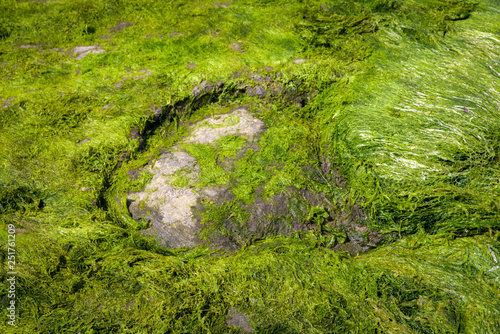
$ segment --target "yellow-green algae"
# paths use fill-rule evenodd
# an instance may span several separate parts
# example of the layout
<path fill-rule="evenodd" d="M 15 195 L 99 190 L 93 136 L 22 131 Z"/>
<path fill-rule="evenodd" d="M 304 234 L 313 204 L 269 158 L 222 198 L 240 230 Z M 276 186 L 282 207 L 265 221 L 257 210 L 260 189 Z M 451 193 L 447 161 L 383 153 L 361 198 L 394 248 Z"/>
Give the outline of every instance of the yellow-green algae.
<path fill-rule="evenodd" d="M 226 323 L 230 308 L 248 316 L 256 333 L 500 333 L 499 158 L 499 65 L 500 5 L 494 0 L 482 0 L 477 3 L 456 0 L 296 1 L 82 1 L 24 2 L 5 0 L 0 3 L 0 132 L 1 295 L 2 332 L 77 333 L 241 333 Z M 121 211 L 115 197 L 139 189 L 149 180 L 146 173 L 132 180 L 127 172 L 139 169 L 188 134 L 184 123 L 243 104 L 251 106 L 269 126 L 256 152 L 249 151 L 234 165 L 232 186 L 240 201 L 252 202 L 256 189 L 262 186 L 269 197 L 290 187 L 311 188 L 362 204 L 369 214 L 368 225 L 375 230 L 401 232 L 401 239 L 355 258 L 330 250 L 332 236 L 313 232 L 252 242 L 230 255 L 204 248 L 168 250 L 139 235 L 140 225 Z M 162 107 L 190 97 L 192 89 L 202 81 L 223 81 L 227 87 L 257 86 L 249 73 L 278 74 L 273 84 L 283 87 L 283 94 L 268 100 L 222 93 L 215 102 L 168 124 L 148 128 L 153 116 L 150 106 Z M 18 323 L 14 329 L 6 323 L 7 287 L 6 256 L 7 224 L 16 225 Z M 326 155 L 342 170 L 348 181 L 345 190 L 310 180 L 300 167 L 315 167 Z M 72 48 L 97 44 L 106 52 L 75 59 Z M 225 204 L 244 220 L 245 213 L 230 201 Z M 146 142 L 131 138 L 131 128 L 139 129 Z M 292 103 L 289 96 L 305 94 L 303 105 Z"/>
<path fill-rule="evenodd" d="M 373 56 L 368 67 L 350 78 L 348 89 L 356 98 L 345 108 L 336 108 L 333 151 L 341 160 L 356 192 L 365 198 L 373 218 L 372 223 L 379 228 L 405 231 L 421 226 L 430 231 L 463 231 L 468 229 L 483 230 L 489 227 L 498 227 L 500 216 L 500 147 L 499 78 L 500 41 L 497 34 L 499 26 L 482 22 L 498 22 L 498 10 L 493 3 L 483 2 L 474 13 L 474 18 L 455 28 L 443 42 L 429 45 L 402 38 L 401 31 L 392 27 L 385 29 L 373 44 Z"/>

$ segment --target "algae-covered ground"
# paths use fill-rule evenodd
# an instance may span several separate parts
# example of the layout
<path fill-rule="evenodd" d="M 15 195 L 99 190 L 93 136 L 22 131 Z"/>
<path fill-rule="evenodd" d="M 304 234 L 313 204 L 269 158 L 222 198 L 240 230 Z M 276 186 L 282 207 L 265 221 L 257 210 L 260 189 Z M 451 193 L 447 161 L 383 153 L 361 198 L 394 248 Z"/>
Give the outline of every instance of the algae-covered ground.
<path fill-rule="evenodd" d="M 496 0 L 431 0 L 227 1 L 82 0 L 30 1 L 0 0 L 0 260 L 0 330 L 4 333 L 500 333 L 500 3 Z"/>

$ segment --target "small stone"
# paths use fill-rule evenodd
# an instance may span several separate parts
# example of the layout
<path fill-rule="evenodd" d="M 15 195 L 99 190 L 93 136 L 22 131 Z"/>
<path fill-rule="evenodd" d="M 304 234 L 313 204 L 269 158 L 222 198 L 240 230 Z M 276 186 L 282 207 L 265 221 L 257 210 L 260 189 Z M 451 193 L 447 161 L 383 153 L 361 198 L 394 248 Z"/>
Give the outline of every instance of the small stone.
<path fill-rule="evenodd" d="M 191 93 L 195 98 L 199 97 L 201 94 L 201 90 L 199 86 L 195 86 Z"/>
<path fill-rule="evenodd" d="M 226 322 L 227 325 L 233 327 L 239 327 L 243 333 L 248 333 L 252 331 L 253 329 L 249 321 L 249 317 L 245 314 L 244 314 L 233 308 L 231 308 L 228 313 L 228 319 Z"/>
<path fill-rule="evenodd" d="M 80 145 L 85 143 L 91 140 L 88 138 L 86 138 L 81 141 L 76 144 L 79 145 Z"/>
<path fill-rule="evenodd" d="M 185 67 L 188 69 L 194 69 L 198 66 L 197 65 L 196 63 L 187 63 L 189 64 Z"/>
<path fill-rule="evenodd" d="M 133 77 L 134 80 L 142 79 L 147 77 L 148 76 L 152 75 L 153 74 L 146 69 L 142 69 L 137 72 L 141 73 L 145 73 L 144 74 L 137 76 Z"/>
<path fill-rule="evenodd" d="M 102 110 L 105 110 L 113 108 L 115 105 L 116 104 L 108 104 L 104 106 L 100 109 Z"/>
<path fill-rule="evenodd" d="M 245 52 L 243 49 L 243 43 L 232 43 L 231 46 L 230 46 L 233 51 L 237 51 L 242 53 L 246 53 Z"/>
<path fill-rule="evenodd" d="M 261 76 L 257 74 L 253 76 L 253 80 L 256 82 L 260 83 L 264 82 L 264 78 Z"/>
<path fill-rule="evenodd" d="M 93 50 L 98 49 L 98 46 L 82 46 L 80 47 L 76 47 L 72 49 L 72 52 L 76 54 L 80 54 L 88 52 Z"/>
<path fill-rule="evenodd" d="M 136 128 L 132 128 L 130 131 L 130 139 L 134 140 L 136 139 L 140 139 L 141 137 L 140 133 L 139 132 Z"/>
<path fill-rule="evenodd" d="M 39 48 L 39 46 L 35 45 L 20 45 L 19 48 L 24 49 L 32 49 Z"/>
<path fill-rule="evenodd" d="M 303 58 L 297 58 L 299 59 L 295 59 L 293 62 L 293 63 L 298 64 L 299 64 L 303 63 L 307 61 L 307 59 Z"/>
<path fill-rule="evenodd" d="M 101 54 L 105 52 L 102 48 L 101 50 L 98 46 L 83 46 L 81 47 L 76 47 L 72 49 L 72 51 L 77 57 L 75 58 L 77 61 L 83 59 L 86 55 L 91 54 Z"/>
<path fill-rule="evenodd" d="M 260 86 L 253 88 L 249 88 L 247 91 L 248 96 L 257 96 L 260 98 L 264 98 L 267 94 L 267 92 L 264 87 Z"/>
<path fill-rule="evenodd" d="M 110 31 L 116 32 L 123 31 L 124 28 L 133 26 L 133 24 L 129 22 L 120 22 L 115 26 L 107 29 Z"/>
<path fill-rule="evenodd" d="M 230 6 L 232 4 L 229 2 L 225 2 L 227 3 L 214 3 L 213 6 L 217 8 L 226 8 Z"/>
<path fill-rule="evenodd" d="M 203 94 L 203 93 L 207 93 L 213 91 L 215 87 L 214 85 L 208 84 L 209 83 L 205 80 L 203 80 L 200 84 L 193 89 L 191 93 L 192 93 L 195 98 L 197 98 Z"/>
<path fill-rule="evenodd" d="M 163 109 L 161 107 L 157 107 L 152 105 L 148 107 L 152 110 L 152 111 L 157 117 L 161 116 L 162 112 Z"/>
<path fill-rule="evenodd" d="M 8 99 L 2 104 L 2 108 L 5 108 L 10 106 L 13 104 L 11 103 L 15 98 L 16 97 L 11 97 L 13 98 Z"/>
<path fill-rule="evenodd" d="M 115 84 L 114 83 L 115 88 L 120 88 L 125 82 L 125 81 L 129 79 L 130 78 L 126 77 L 124 78 L 119 82 Z"/>

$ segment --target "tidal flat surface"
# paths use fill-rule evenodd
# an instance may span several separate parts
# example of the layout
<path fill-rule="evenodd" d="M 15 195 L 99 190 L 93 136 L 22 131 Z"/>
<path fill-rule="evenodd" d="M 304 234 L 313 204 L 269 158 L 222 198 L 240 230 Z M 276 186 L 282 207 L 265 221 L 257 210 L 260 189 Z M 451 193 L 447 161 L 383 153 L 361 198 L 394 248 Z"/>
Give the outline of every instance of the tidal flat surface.
<path fill-rule="evenodd" d="M 5 0 L 0 3 L 0 255 L 0 331 L 4 333 L 500 333 L 500 29 L 500 3 L 496 0 L 445 0 L 213 1 L 95 0 L 23 1 Z"/>

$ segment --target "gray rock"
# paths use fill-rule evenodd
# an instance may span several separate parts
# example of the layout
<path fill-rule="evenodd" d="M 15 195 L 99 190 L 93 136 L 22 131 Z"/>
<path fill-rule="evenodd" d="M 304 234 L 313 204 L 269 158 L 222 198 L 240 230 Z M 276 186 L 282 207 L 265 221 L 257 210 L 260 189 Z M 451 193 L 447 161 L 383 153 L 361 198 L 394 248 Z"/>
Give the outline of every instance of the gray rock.
<path fill-rule="evenodd" d="M 203 80 L 200 84 L 193 89 L 192 92 L 191 92 L 195 99 L 199 98 L 202 94 L 210 92 L 214 90 L 215 88 L 215 86 L 210 84 L 205 80 Z"/>
<path fill-rule="evenodd" d="M 145 168 L 154 175 L 151 181 L 142 192 L 129 194 L 128 199 L 130 216 L 136 220 L 149 222 L 149 227 L 143 231 L 144 235 L 155 237 L 162 244 L 172 248 L 187 247 L 193 247 L 204 242 L 199 239 L 200 222 L 194 218 L 192 208 L 196 206 L 202 197 L 216 197 L 220 190 L 213 187 L 207 187 L 196 190 L 189 186 L 174 186 L 174 178 L 181 176 L 188 179 L 190 183 L 196 182 L 200 172 L 200 168 L 196 160 L 177 146 L 175 146 L 161 154 L 154 164 Z M 251 117 L 246 110 L 241 109 L 229 114 L 212 117 L 194 125 L 190 136 L 185 139 L 183 143 L 198 143 L 202 144 L 211 143 L 224 136 L 232 134 L 238 134 L 246 136 L 249 140 L 263 128 L 264 124 L 259 120 Z"/>
<path fill-rule="evenodd" d="M 262 98 L 266 97 L 267 93 L 268 93 L 263 86 L 258 86 L 254 88 L 249 88 L 247 91 L 248 96 L 259 96 L 257 97 Z"/>
<path fill-rule="evenodd" d="M 72 48 L 72 52 L 76 55 L 76 60 L 80 60 L 84 58 L 86 55 L 91 54 L 101 54 L 105 52 L 105 51 L 98 46 L 83 46 L 79 47 Z"/>
<path fill-rule="evenodd" d="M 232 43 L 231 46 L 230 46 L 233 51 L 237 51 L 242 53 L 246 53 L 245 52 L 243 48 L 243 43 Z"/>
<path fill-rule="evenodd" d="M 264 123 L 258 119 L 254 118 L 244 109 L 240 109 L 228 114 L 212 117 L 201 122 L 194 126 L 192 133 L 185 141 L 187 143 L 197 143 L 201 144 L 212 143 L 225 136 L 233 134 L 237 134 L 246 136 L 250 139 L 254 137 L 257 133 L 261 132 L 264 126 Z"/>
<path fill-rule="evenodd" d="M 119 88 L 125 83 L 125 81 L 129 79 L 129 77 L 125 77 L 119 82 L 114 84 L 114 87 L 118 89 Z"/>
<path fill-rule="evenodd" d="M 137 76 L 133 77 L 134 80 L 137 80 L 145 78 L 148 76 L 151 76 L 152 74 L 149 70 L 145 69 L 142 69 L 137 72 L 141 73 L 145 73 L 144 74 Z"/>
<path fill-rule="evenodd" d="M 130 133 L 130 139 L 134 140 L 139 139 L 141 139 L 141 136 L 139 132 L 136 128 L 131 128 Z"/>
<path fill-rule="evenodd" d="M 115 105 L 116 104 L 108 104 L 104 106 L 100 109 L 102 110 L 105 110 L 113 108 Z"/>
<path fill-rule="evenodd" d="M 262 83 L 264 82 L 264 78 L 261 76 L 257 74 L 255 75 L 253 75 L 253 79 L 255 82 Z"/>
<path fill-rule="evenodd" d="M 20 45 L 19 48 L 26 49 L 36 49 L 40 47 L 37 45 Z"/>
<path fill-rule="evenodd" d="M 231 327 L 239 327 L 243 333 L 249 333 L 253 331 L 253 327 L 251 325 L 249 321 L 249 317 L 245 314 L 240 312 L 237 310 L 233 308 L 231 308 L 228 313 L 228 319 L 226 322 L 227 325 Z"/>
<path fill-rule="evenodd" d="M 293 63 L 298 64 L 299 64 L 303 63 L 307 61 L 307 59 L 303 58 L 297 58 L 299 59 L 295 59 L 293 62 Z"/>
<path fill-rule="evenodd" d="M 4 108 L 8 107 L 12 105 L 12 101 L 17 97 L 13 97 L 9 99 L 7 99 L 4 103 L 3 101 L 2 108 Z"/>
<path fill-rule="evenodd" d="M 114 32 L 118 32 L 123 31 L 124 28 L 133 26 L 133 24 L 129 22 L 120 22 L 115 26 L 107 29 L 110 31 Z"/>
<path fill-rule="evenodd" d="M 227 2 L 223 3 L 214 3 L 213 6 L 217 8 L 226 8 L 230 6 L 231 6 L 231 2 Z"/>
<path fill-rule="evenodd" d="M 80 47 L 76 47 L 72 49 L 72 52 L 76 54 L 80 54 L 85 53 L 90 51 L 99 49 L 99 47 L 97 46 L 82 46 Z"/>
<path fill-rule="evenodd" d="M 152 110 L 152 111 L 155 116 L 155 119 L 159 119 L 157 118 L 161 117 L 163 109 L 161 107 L 157 107 L 152 105 L 148 107 Z"/>
<path fill-rule="evenodd" d="M 91 140 L 89 139 L 91 138 L 86 138 L 77 143 L 77 145 L 81 145 Z"/>

